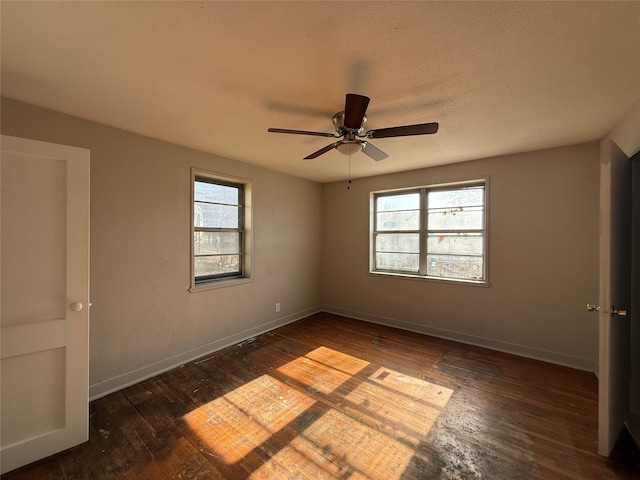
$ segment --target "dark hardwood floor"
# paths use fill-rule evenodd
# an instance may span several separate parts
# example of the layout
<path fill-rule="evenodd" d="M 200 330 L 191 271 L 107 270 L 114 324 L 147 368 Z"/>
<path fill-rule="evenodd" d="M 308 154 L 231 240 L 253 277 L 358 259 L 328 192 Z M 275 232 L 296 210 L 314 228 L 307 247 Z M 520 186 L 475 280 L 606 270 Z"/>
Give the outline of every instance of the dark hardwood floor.
<path fill-rule="evenodd" d="M 30 479 L 448 479 L 617 479 L 640 478 L 640 455 L 630 439 L 623 435 L 611 458 L 600 458 L 596 452 L 597 412 L 597 383 L 593 374 L 323 313 L 256 337 L 91 403 L 89 442 L 3 476 L 3 480 Z"/>

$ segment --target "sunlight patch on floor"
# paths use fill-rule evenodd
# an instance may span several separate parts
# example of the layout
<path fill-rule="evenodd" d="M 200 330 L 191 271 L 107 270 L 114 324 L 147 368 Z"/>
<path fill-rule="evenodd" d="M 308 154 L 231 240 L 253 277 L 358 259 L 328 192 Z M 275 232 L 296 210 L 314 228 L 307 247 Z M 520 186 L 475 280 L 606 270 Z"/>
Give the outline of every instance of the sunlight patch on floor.
<path fill-rule="evenodd" d="M 357 375 L 370 364 L 366 361 L 326 347 L 320 347 L 281 366 L 271 375 L 266 374 L 184 415 L 187 424 L 202 442 L 202 448 L 228 464 L 235 464 L 252 452 L 268 453 L 270 458 L 251 472 L 251 479 L 291 478 L 344 479 L 378 478 L 386 480 L 399 479 L 415 455 L 414 450 L 429 432 L 439 413 L 447 404 L 454 391 L 386 368 L 379 368 L 372 374 Z M 316 402 L 318 397 L 326 398 L 327 402 Z M 277 440 L 273 440 L 273 435 L 282 431 Z"/>
<path fill-rule="evenodd" d="M 413 449 L 362 423 L 348 415 L 332 409 L 316 421 L 251 475 L 250 479 L 289 478 L 307 477 L 323 479 L 363 478 L 387 480 L 399 479 L 413 456 Z"/>
<path fill-rule="evenodd" d="M 300 357 L 277 369 L 278 371 L 299 382 L 307 386 L 309 392 L 319 392 L 325 394 L 330 394 L 340 386 L 351 378 L 351 375 L 347 374 L 305 357 Z"/>
<path fill-rule="evenodd" d="M 380 368 L 373 374 L 369 376 L 369 380 L 385 387 L 406 395 L 413 400 L 418 400 L 441 409 L 445 407 L 451 397 L 453 390 L 410 376 L 385 368 Z"/>
<path fill-rule="evenodd" d="M 208 450 L 215 453 L 228 463 L 236 462 L 296 418 L 315 403 L 314 399 L 268 375 L 264 375 L 186 414 L 184 418 L 190 429 L 202 439 Z"/>
<path fill-rule="evenodd" d="M 335 369 L 339 370 L 350 375 L 354 375 L 360 372 L 364 368 L 369 365 L 369 362 L 343 353 L 323 346 L 321 346 L 305 355 L 305 357 L 315 360 Z"/>
<path fill-rule="evenodd" d="M 332 392 L 369 364 L 367 362 L 325 347 L 320 347 L 278 368 L 278 371 L 309 387 L 313 391 L 328 394 Z"/>
<path fill-rule="evenodd" d="M 414 444 L 428 434 L 440 410 L 409 397 L 368 382 L 363 382 L 351 391 L 345 398 L 348 402 L 344 405 L 346 411 L 357 415 L 371 423 L 377 425 L 379 429 L 394 437 L 406 439 Z"/>

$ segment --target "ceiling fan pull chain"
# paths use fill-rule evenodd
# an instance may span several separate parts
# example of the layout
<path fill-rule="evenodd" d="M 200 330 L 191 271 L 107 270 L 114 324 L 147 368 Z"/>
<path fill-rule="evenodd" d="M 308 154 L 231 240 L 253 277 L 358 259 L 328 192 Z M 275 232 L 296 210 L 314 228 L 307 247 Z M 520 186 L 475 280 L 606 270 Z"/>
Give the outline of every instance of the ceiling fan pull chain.
<path fill-rule="evenodd" d="M 351 154 L 350 152 L 348 159 L 348 181 L 347 190 L 350 190 L 352 181 L 351 178 Z"/>

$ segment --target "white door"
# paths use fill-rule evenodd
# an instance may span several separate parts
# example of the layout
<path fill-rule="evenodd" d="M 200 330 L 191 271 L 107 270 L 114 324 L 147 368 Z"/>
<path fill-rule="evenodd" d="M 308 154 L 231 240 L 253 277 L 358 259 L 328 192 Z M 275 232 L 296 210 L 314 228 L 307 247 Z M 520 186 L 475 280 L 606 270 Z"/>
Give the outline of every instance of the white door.
<path fill-rule="evenodd" d="M 12 137 L 2 135 L 0 173 L 1 211 L 0 240 L 1 367 L 0 388 L 0 469 L 3 473 L 88 440 L 88 360 L 89 286 L 89 150 Z"/>
<path fill-rule="evenodd" d="M 601 143 L 600 168 L 600 234 L 599 345 L 599 355 L 598 378 L 599 382 L 598 423 L 598 454 L 606 456 L 610 454 L 629 412 L 630 362 L 630 328 L 629 317 L 625 316 L 630 305 L 631 251 L 631 161 L 611 140 L 606 140 Z"/>

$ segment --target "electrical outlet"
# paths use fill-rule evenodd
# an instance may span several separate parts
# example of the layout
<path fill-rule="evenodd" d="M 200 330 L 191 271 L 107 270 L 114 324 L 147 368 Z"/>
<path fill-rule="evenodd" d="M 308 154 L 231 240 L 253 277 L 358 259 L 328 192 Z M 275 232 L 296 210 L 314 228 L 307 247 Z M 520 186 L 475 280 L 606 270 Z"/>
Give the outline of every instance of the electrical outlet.
<path fill-rule="evenodd" d="M 280 312 L 280 303 L 276 303 L 275 306 L 275 311 L 276 313 Z"/>

